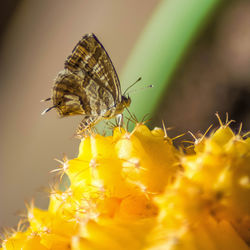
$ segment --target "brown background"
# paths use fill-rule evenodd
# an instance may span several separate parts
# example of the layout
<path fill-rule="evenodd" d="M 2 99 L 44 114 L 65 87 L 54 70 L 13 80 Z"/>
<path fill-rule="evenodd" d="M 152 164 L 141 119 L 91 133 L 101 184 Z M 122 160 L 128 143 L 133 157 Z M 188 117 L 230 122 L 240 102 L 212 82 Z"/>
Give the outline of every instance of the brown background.
<path fill-rule="evenodd" d="M 53 80 L 63 67 L 65 59 L 71 52 L 74 46 L 83 35 L 90 32 L 94 32 L 102 42 L 109 53 L 119 74 L 127 58 L 132 47 L 147 21 L 153 9 L 159 1 L 153 0 L 142 1 L 122 0 L 105 1 L 91 0 L 76 0 L 72 1 L 64 0 L 45 0 L 41 1 L 23 0 L 13 4 L 8 4 L 2 8 L 2 17 L 10 17 L 2 23 L 4 28 L 2 32 L 0 54 L 0 89 L 1 123 L 0 138 L 1 142 L 0 169 L 0 199 L 1 203 L 0 226 L 12 226 L 16 224 L 18 218 L 14 212 L 25 209 L 24 201 L 30 201 L 33 196 L 37 205 L 46 209 L 48 194 L 38 192 L 43 186 L 47 188 L 52 175 L 48 172 L 57 167 L 58 163 L 52 159 L 56 158 L 61 159 L 63 152 L 72 158 L 77 154 L 79 141 L 72 138 L 79 119 L 78 117 L 70 119 L 59 119 L 54 110 L 43 116 L 39 114 L 48 106 L 39 101 L 50 96 Z M 12 11 L 11 15 L 7 15 L 6 10 Z"/>
<path fill-rule="evenodd" d="M 52 176 L 49 172 L 59 165 L 53 158 L 61 159 L 64 152 L 71 158 L 77 154 L 79 141 L 73 138 L 73 134 L 80 118 L 75 117 L 59 119 L 54 110 L 43 116 L 39 114 L 48 106 L 39 100 L 49 97 L 53 81 L 58 72 L 63 68 L 64 61 L 80 38 L 88 32 L 94 32 L 102 42 L 109 53 L 119 75 L 136 41 L 160 0 L 136 0 L 109 0 L 105 1 L 91 0 L 44 0 L 39 1 L 25 0 L 20 1 L 8 0 L 2 7 L 0 11 L 0 106 L 1 123 L 0 138 L 1 142 L 0 159 L 0 226 L 12 226 L 16 224 L 18 219 L 14 212 L 25 209 L 24 201 L 29 201 L 35 197 L 35 204 L 46 209 L 49 194 L 44 191 L 53 180 Z M 243 131 L 248 131 L 250 124 L 250 0 L 226 0 L 212 16 L 193 42 L 171 80 L 171 84 L 169 88 L 155 113 L 151 126 L 161 126 L 161 119 L 165 120 L 167 126 L 175 128 L 168 133 L 172 136 L 191 130 L 194 134 L 199 131 L 204 132 L 211 123 L 219 125 L 214 114 L 217 110 L 225 121 L 225 113 L 229 112 L 229 118 L 238 121 L 232 125 L 235 132 L 239 127 L 239 123 L 243 121 Z"/>

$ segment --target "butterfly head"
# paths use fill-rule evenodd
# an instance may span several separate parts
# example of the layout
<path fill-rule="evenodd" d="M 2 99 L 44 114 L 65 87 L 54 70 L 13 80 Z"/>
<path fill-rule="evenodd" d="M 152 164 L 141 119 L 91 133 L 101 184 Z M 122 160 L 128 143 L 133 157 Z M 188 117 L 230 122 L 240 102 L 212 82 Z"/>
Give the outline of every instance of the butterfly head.
<path fill-rule="evenodd" d="M 131 102 L 131 100 L 129 96 L 127 97 L 123 95 L 121 99 L 121 102 L 117 104 L 115 108 L 114 113 L 113 115 L 117 115 L 122 113 L 124 109 L 130 106 Z"/>
<path fill-rule="evenodd" d="M 128 95 L 128 97 L 124 96 L 122 96 L 122 98 L 121 102 L 124 108 L 129 107 L 131 103 L 131 99 Z"/>

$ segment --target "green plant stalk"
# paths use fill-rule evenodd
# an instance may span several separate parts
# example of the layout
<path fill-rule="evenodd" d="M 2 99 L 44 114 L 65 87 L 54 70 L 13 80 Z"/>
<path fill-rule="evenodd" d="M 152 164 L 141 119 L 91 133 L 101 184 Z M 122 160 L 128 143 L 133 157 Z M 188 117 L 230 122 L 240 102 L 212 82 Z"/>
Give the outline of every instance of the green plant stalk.
<path fill-rule="evenodd" d="M 146 90 L 132 95 L 132 103 L 129 109 L 140 120 L 145 114 L 149 114 L 151 117 L 168 85 L 170 78 L 188 47 L 191 43 L 197 33 L 204 25 L 208 17 L 222 0 L 163 0 L 156 8 L 151 18 L 141 35 L 128 60 L 121 76 L 121 82 L 124 90 L 140 76 L 142 77 L 142 83 L 136 86 L 153 84 L 155 88 Z"/>

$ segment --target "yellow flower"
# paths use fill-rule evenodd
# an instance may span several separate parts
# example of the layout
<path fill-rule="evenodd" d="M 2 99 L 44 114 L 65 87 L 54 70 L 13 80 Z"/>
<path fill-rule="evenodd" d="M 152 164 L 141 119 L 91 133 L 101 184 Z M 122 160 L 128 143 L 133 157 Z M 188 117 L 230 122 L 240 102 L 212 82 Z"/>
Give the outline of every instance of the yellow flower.
<path fill-rule="evenodd" d="M 227 123 L 214 132 L 208 138 L 204 136 L 194 142 L 194 150 L 186 154 L 176 149 L 162 129 L 156 128 L 151 131 L 143 124 L 137 124 L 134 130 L 130 133 L 121 128 L 115 128 L 112 136 L 106 137 L 96 134 L 83 138 L 80 144 L 79 154 L 76 159 L 68 160 L 65 157 L 60 170 L 69 177 L 70 185 L 64 192 L 55 188 L 51 191 L 49 208 L 45 211 L 41 210 L 30 204 L 27 217 L 29 224 L 28 229 L 15 231 L 3 241 L 2 249 L 72 249 L 76 250 L 81 249 L 167 249 L 171 250 L 200 249 L 204 250 L 223 249 L 249 249 L 250 239 L 250 139 L 244 139 L 238 134 L 234 134 Z"/>

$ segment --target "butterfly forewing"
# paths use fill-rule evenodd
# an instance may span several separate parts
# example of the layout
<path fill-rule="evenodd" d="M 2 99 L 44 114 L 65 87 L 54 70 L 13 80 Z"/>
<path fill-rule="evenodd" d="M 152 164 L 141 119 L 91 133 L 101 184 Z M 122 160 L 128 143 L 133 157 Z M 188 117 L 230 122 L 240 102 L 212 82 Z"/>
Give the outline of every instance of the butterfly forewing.
<path fill-rule="evenodd" d="M 121 102 L 121 89 L 118 76 L 113 65 L 111 60 L 108 55 L 106 51 L 94 34 L 88 34 L 83 37 L 78 43 L 73 50 L 71 55 L 67 59 L 65 63 L 65 67 L 71 71 L 81 75 L 83 72 L 87 74 L 100 86 L 111 93 L 115 102 Z"/>

